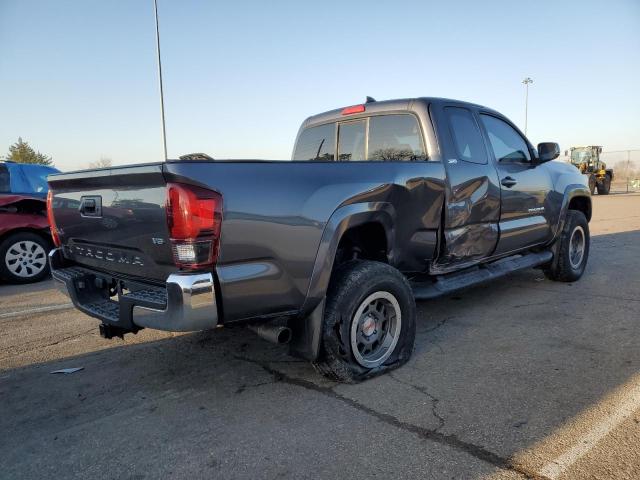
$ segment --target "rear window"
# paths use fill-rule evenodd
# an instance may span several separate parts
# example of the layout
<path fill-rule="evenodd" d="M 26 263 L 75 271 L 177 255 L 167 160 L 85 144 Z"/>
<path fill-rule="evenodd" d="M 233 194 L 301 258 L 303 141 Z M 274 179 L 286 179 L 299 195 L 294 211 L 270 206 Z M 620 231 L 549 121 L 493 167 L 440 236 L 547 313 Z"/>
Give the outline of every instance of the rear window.
<path fill-rule="evenodd" d="M 330 124 L 322 125 L 305 129 L 299 136 L 293 156 L 292 160 L 330 161 L 334 161 L 335 141 L 335 124 Z"/>
<path fill-rule="evenodd" d="M 482 164 L 486 164 L 487 160 L 486 151 L 479 128 L 471 113 L 468 109 L 459 107 L 446 107 L 445 110 L 447 114 L 451 133 L 456 147 L 458 158 L 465 161 Z"/>
<path fill-rule="evenodd" d="M 338 157 L 340 161 L 360 161 L 365 160 L 365 132 L 366 120 L 361 120 L 347 123 L 343 123 L 339 124 Z"/>
<path fill-rule="evenodd" d="M 395 115 L 372 116 L 369 120 L 369 137 L 368 160 L 377 161 L 402 160 L 406 161 L 413 160 L 427 160 L 417 119 L 413 115 L 401 114 Z"/>

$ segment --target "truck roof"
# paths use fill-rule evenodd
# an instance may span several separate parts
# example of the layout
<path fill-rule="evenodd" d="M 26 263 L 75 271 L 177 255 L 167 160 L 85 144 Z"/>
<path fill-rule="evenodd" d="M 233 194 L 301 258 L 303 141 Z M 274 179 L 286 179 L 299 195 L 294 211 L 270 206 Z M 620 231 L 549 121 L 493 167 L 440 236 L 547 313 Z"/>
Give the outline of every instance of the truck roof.
<path fill-rule="evenodd" d="M 469 106 L 477 108 L 481 108 L 490 111 L 494 110 L 474 103 L 452 99 L 436 97 L 414 97 L 416 98 L 395 99 L 380 101 L 374 101 L 357 105 L 364 105 L 365 109 L 361 114 L 353 114 L 348 118 L 356 118 L 373 114 L 394 111 L 414 111 L 419 104 L 423 107 L 427 107 L 432 104 L 449 104 L 454 103 L 463 106 Z M 342 112 L 346 106 L 310 116 L 303 123 L 302 128 L 319 124 L 345 119 Z"/>

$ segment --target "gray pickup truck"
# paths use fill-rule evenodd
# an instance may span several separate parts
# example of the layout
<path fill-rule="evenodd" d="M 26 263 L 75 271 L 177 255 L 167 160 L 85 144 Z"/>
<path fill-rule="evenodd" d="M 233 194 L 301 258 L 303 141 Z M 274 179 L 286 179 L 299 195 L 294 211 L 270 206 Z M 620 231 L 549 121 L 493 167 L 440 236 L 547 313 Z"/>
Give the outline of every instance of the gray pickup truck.
<path fill-rule="evenodd" d="M 512 122 L 499 113 L 479 105 L 441 98 L 419 98 L 365 103 L 308 117 L 300 127 L 291 161 L 215 160 L 202 156 L 156 163 L 51 175 L 48 212 L 56 247 L 49 255 L 52 274 L 79 310 L 101 321 L 100 332 L 107 339 L 146 327 L 172 331 L 194 331 L 245 324 L 267 339 L 289 344 L 291 353 L 311 360 L 321 373 L 342 381 L 356 381 L 404 364 L 412 354 L 416 319 L 415 302 L 444 295 L 521 269 L 539 267 L 552 280 L 575 281 L 584 273 L 589 251 L 590 191 L 576 168 L 553 160 L 560 154 L 557 143 L 539 143 L 536 149 Z"/>

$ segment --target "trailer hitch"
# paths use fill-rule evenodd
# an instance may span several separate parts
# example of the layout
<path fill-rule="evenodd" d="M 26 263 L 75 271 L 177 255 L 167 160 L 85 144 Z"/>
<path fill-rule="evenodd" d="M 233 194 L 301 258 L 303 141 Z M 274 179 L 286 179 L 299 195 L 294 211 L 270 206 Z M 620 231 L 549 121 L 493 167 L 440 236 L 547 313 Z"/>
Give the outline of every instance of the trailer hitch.
<path fill-rule="evenodd" d="M 124 335 L 128 333 L 136 334 L 141 329 L 132 329 L 124 328 L 102 323 L 99 327 L 99 332 L 101 337 L 107 339 L 111 339 L 117 337 L 124 339 Z"/>

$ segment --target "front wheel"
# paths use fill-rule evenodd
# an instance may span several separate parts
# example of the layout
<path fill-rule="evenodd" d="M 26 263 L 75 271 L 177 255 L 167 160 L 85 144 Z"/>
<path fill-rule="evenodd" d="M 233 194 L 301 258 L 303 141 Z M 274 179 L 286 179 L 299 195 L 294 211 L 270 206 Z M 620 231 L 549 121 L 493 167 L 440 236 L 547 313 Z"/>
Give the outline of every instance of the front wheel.
<path fill-rule="evenodd" d="M 589 226 L 585 216 L 582 212 L 574 210 L 568 210 L 565 222 L 564 227 L 557 241 L 554 258 L 549 266 L 544 268 L 544 272 L 546 277 L 553 280 L 565 282 L 570 282 L 578 280 L 584 272 L 587 263 L 590 245 L 590 239 Z"/>
<path fill-rule="evenodd" d="M 597 189 L 599 195 L 605 195 L 609 194 L 611 185 L 611 177 L 607 175 L 602 181 L 598 184 Z"/>
<path fill-rule="evenodd" d="M 47 254 L 50 248 L 49 244 L 44 238 L 37 234 L 30 232 L 19 232 L 8 236 L 5 240 L 0 243 L 0 277 L 13 283 L 28 283 L 40 281 L 46 277 L 49 273 L 49 268 L 47 260 Z"/>
<path fill-rule="evenodd" d="M 415 336 L 416 307 L 411 288 L 407 280 L 398 270 L 384 263 L 369 261 L 351 261 L 341 266 L 334 272 L 328 292 L 323 324 L 321 357 L 314 365 L 324 375 L 342 382 L 356 382 L 402 365 L 411 357 Z"/>

